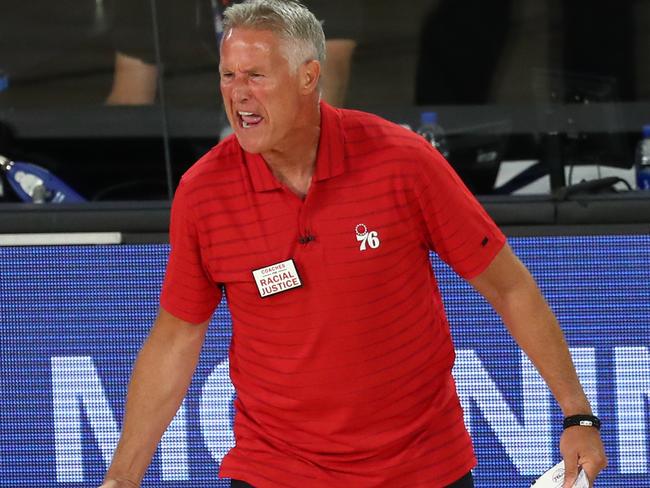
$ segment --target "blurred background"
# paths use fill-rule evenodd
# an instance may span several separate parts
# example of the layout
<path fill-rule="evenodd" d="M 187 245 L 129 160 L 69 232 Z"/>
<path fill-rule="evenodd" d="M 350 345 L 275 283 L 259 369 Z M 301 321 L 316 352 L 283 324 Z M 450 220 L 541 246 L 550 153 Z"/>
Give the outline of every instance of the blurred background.
<path fill-rule="evenodd" d="M 305 1 L 323 22 L 328 40 L 325 98 L 336 105 L 372 111 L 416 130 L 422 126 L 423 113 L 434 112 L 436 142 L 473 192 L 479 196 L 554 195 L 579 182 L 589 182 L 587 193 L 639 193 L 638 173 L 648 170 L 638 155 L 644 125 L 650 123 L 650 1 L 646 0 L 519 0 L 411 0 L 399 3 L 389 0 Z M 56 201 L 57 188 L 73 189 L 77 195 L 64 202 L 133 202 L 168 202 L 184 170 L 229 132 L 218 89 L 218 43 L 221 27 L 221 13 L 230 0 L 30 0 L 1 0 L 0 25 L 0 154 L 11 160 L 30 163 L 48 171 L 22 181 L 22 194 L 8 174 L 2 180 L 0 203 Z M 51 176 L 64 183 L 66 187 L 48 188 Z"/>

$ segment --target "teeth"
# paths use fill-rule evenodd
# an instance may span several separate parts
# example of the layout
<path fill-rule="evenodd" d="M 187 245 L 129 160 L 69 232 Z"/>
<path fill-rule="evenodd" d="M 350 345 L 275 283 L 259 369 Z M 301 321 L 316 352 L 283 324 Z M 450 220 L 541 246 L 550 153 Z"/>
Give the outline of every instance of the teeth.
<path fill-rule="evenodd" d="M 254 114 L 251 112 L 243 112 L 241 111 L 237 113 L 241 116 L 250 116 Z"/>
<path fill-rule="evenodd" d="M 248 123 L 244 121 L 242 121 L 242 124 L 243 128 L 248 128 L 250 127 Z"/>

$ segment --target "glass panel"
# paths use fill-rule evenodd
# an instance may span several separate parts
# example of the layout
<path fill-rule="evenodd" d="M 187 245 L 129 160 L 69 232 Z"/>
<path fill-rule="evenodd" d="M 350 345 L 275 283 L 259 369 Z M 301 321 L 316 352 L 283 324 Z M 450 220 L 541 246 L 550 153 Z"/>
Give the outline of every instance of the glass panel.
<path fill-rule="evenodd" d="M 160 106 L 131 106 L 132 100 L 120 101 L 110 97 L 116 65 L 116 54 L 121 38 L 135 33 L 132 27 L 135 23 L 151 24 L 151 3 L 147 0 L 130 2 L 135 8 L 127 15 L 119 15 L 118 3 L 110 0 L 64 0 L 56 2 L 41 0 L 30 1 L 4 0 L 0 17 L 0 68 L 3 72 L 0 95 L 0 154 L 15 161 L 31 163 L 47 170 L 47 174 L 32 166 L 15 166 L 21 168 L 19 188 L 15 190 L 4 180 L 3 201 L 29 200 L 36 187 L 36 200 L 75 201 L 67 185 L 87 200 L 130 200 L 168 198 L 169 192 L 165 164 L 164 134 Z M 155 45 L 152 29 L 143 29 L 136 34 L 143 45 Z"/>
<path fill-rule="evenodd" d="M 562 185 L 610 175 L 621 177 L 634 187 L 634 149 L 641 136 L 641 127 L 650 121 L 649 37 L 650 1 L 631 2 L 538 0 L 412 0 L 407 8 L 397 8 L 389 0 L 364 1 L 366 31 L 357 56 L 348 100 L 355 107 L 377 112 L 417 128 L 421 111 L 435 111 L 445 130 L 450 161 L 475 193 L 546 193 Z M 514 174 L 520 178 L 506 184 Z M 620 182 L 615 188 L 626 189 Z"/>
<path fill-rule="evenodd" d="M 324 69 L 325 99 L 337 105 L 371 111 L 416 129 L 421 123 L 421 113 L 434 111 L 444 131 L 450 162 L 476 194 L 544 193 L 581 180 L 615 176 L 635 187 L 634 154 L 644 124 L 650 123 L 650 66 L 648 60 L 650 0 L 625 2 L 544 0 L 410 0 L 399 5 L 390 0 L 308 0 L 304 2 L 323 20 L 328 42 L 328 61 Z M 0 18 L 0 154 L 44 166 L 90 200 L 168 199 L 183 172 L 228 131 L 218 89 L 218 15 L 232 0 L 65 0 L 58 2 L 5 0 Z M 4 200 L 18 200 L 5 183 Z"/>
<path fill-rule="evenodd" d="M 223 113 L 219 91 L 217 22 L 219 18 L 219 12 L 228 1 L 220 0 L 189 0 L 181 2 L 174 0 L 157 0 L 156 4 L 159 36 L 160 40 L 158 67 L 162 83 L 158 96 L 165 116 L 164 122 L 169 142 L 172 188 L 176 186 L 183 173 L 200 157 L 219 141 L 222 130 L 227 124 Z M 125 4 L 130 5 L 129 0 L 124 0 Z"/>

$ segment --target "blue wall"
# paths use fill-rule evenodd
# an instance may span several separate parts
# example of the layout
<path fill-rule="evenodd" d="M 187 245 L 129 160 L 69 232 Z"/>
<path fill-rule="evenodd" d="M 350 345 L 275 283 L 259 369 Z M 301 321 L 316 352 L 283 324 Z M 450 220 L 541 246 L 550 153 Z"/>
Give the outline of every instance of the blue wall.
<path fill-rule="evenodd" d="M 168 248 L 162 245 L 140 246 L 36 247 L 0 248 L 0 323 L 1 339 L 0 486 L 14 487 L 91 486 L 100 482 L 117 439 L 130 367 L 154 317 Z M 534 274 L 564 328 L 584 386 L 603 423 L 602 431 L 611 462 L 598 486 L 650 487 L 648 433 L 650 422 L 650 238 L 646 236 L 513 238 L 511 245 Z M 513 343 L 487 304 L 443 265 L 432 259 L 445 299 L 458 353 L 455 374 L 480 464 L 474 472 L 478 487 L 529 486 L 535 477 L 560 459 L 557 446 L 561 428 L 561 415 L 536 372 Z M 228 486 L 215 478 L 219 461 L 231 444 L 231 400 L 234 393 L 227 377 L 227 349 L 230 335 L 229 316 L 222 303 L 212 323 L 202 358 L 187 398 L 167 433 L 148 472 L 144 486 L 194 487 Z"/>

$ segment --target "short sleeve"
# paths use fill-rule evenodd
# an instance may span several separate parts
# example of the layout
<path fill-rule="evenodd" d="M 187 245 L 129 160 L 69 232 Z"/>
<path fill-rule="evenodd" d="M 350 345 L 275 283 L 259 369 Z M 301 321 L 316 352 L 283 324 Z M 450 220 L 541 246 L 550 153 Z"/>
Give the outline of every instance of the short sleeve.
<path fill-rule="evenodd" d="M 444 158 L 435 149 L 422 145 L 421 178 L 416 182 L 418 203 L 422 214 L 428 244 L 455 272 L 465 279 L 474 278 L 487 268 L 507 240 L 504 235 Z"/>
<path fill-rule="evenodd" d="M 187 189 L 181 184 L 176 193 L 172 206 L 170 228 L 170 252 L 160 300 L 161 307 L 176 317 L 191 323 L 202 323 L 210 318 L 220 301 L 222 293 L 220 287 L 210 277 L 204 265 L 198 230 L 187 195 Z"/>

